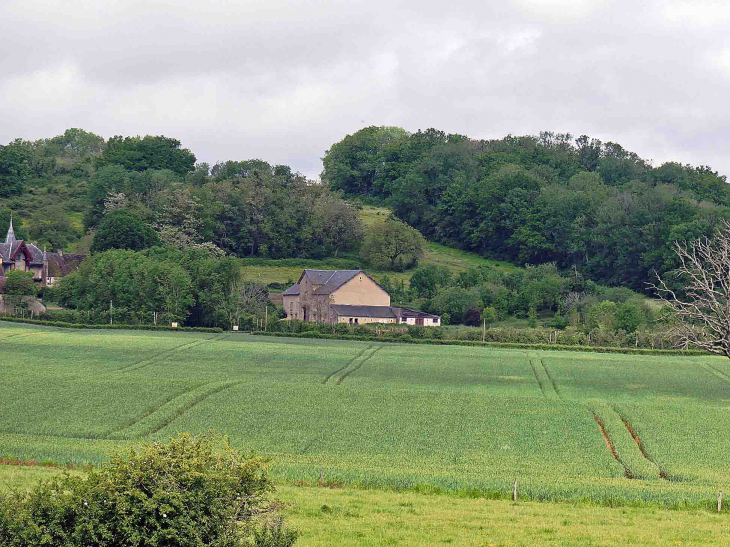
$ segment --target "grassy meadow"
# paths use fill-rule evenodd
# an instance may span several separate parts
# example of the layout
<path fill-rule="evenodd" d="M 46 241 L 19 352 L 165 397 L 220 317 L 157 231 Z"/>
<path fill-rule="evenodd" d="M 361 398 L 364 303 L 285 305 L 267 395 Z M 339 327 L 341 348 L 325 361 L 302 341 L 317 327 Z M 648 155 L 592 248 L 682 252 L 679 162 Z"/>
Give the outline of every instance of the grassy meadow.
<path fill-rule="evenodd" d="M 275 496 L 286 504 L 283 513 L 288 525 L 299 530 L 301 535 L 297 545 L 303 547 L 371 547 L 387 545 L 451 545 L 463 547 L 613 547 L 619 545 L 641 545 L 646 547 L 681 546 L 716 546 L 730 543 L 730 529 L 727 525 L 727 515 L 705 510 L 676 511 L 656 508 L 608 507 L 585 504 L 517 502 L 401 492 L 339 488 L 301 487 L 288 484 L 278 484 Z M 0 465 L 0 492 L 29 489 L 39 480 L 47 480 L 63 471 L 50 468 Z"/>
<path fill-rule="evenodd" d="M 712 508 L 718 491 L 730 487 L 726 440 L 730 422 L 730 362 L 716 357 L 643 356 L 524 351 L 482 348 L 253 337 L 237 333 L 212 334 L 132 331 L 72 331 L 0 322 L 0 341 L 7 357 L 0 366 L 0 457 L 84 463 L 100 463 L 111 450 L 124 449 L 136 440 L 165 439 L 182 431 L 201 432 L 211 428 L 227 434 L 235 445 L 271 457 L 275 479 L 287 484 L 323 482 L 368 489 L 452 494 L 465 497 L 509 498 L 516 477 L 520 500 L 571 500 L 607 505 L 653 505 L 674 508 Z"/>
<path fill-rule="evenodd" d="M 249 265 L 243 268 L 243 278 L 247 281 L 253 281 L 265 284 L 272 283 L 286 284 L 290 281 L 295 282 L 299 277 L 304 267 L 315 269 L 342 269 L 334 260 L 306 260 L 298 261 L 303 265 L 291 266 L 291 261 L 283 260 L 258 260 L 255 265 Z M 518 268 L 510 263 L 485 259 L 476 254 L 463 251 L 432 242 L 427 242 L 424 255 L 419 265 L 439 265 L 448 269 L 454 274 L 483 265 L 491 265 L 504 270 L 512 270 Z M 378 222 L 383 222 L 391 212 L 389 208 L 365 206 L 359 212 L 366 227 Z M 404 281 L 407 285 L 414 271 L 400 272 L 380 271 L 368 269 L 368 273 L 379 279 L 386 275 L 395 282 Z M 354 256 L 352 261 L 359 262 L 358 256 Z"/>

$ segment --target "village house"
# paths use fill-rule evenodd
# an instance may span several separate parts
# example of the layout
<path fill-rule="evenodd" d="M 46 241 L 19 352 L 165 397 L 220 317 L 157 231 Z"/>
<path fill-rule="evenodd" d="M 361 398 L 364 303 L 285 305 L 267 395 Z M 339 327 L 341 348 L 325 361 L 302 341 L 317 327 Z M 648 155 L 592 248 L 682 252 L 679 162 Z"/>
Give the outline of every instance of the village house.
<path fill-rule="evenodd" d="M 283 303 L 287 318 L 313 322 L 358 324 L 377 323 L 387 323 L 432 326 L 440 326 L 440 317 L 407 308 L 390 306 L 390 294 L 362 270 L 314 270 L 306 269 L 302 273 L 298 281 L 282 293 Z"/>
<path fill-rule="evenodd" d="M 0 268 L 0 293 L 4 292 L 4 286 L 7 272 L 16 270 L 32 272 L 34 281 L 38 282 L 39 287 L 52 286 L 59 279 L 77 269 L 85 255 L 47 252 L 38 248 L 35 244 L 16 239 L 11 218 L 9 228 L 4 243 L 0 243 L 0 257 L 2 261 Z"/>

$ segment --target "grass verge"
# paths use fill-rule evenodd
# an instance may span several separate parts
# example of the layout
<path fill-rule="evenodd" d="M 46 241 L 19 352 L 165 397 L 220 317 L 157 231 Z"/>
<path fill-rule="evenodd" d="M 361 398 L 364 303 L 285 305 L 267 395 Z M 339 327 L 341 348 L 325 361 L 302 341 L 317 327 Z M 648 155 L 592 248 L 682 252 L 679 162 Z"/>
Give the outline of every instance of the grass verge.
<path fill-rule="evenodd" d="M 524 502 L 461 498 L 453 496 L 345 488 L 300 487 L 289 484 L 278 484 L 276 496 L 286 504 L 284 515 L 288 524 L 303 533 L 297 545 L 301 547 L 321 547 L 335 545 L 343 547 L 370 547 L 385 545 L 448 545 L 468 547 L 576 547 L 580 546 L 605 547 L 620 545 L 640 545 L 650 547 L 677 545 L 686 547 L 730 544 L 729 515 L 700 510 L 676 511 L 646 507 L 627 507 L 613 508 L 587 504 Z M 39 480 L 51 478 L 62 470 L 52 468 L 0 465 L 0 492 L 12 489 L 27 489 Z"/>

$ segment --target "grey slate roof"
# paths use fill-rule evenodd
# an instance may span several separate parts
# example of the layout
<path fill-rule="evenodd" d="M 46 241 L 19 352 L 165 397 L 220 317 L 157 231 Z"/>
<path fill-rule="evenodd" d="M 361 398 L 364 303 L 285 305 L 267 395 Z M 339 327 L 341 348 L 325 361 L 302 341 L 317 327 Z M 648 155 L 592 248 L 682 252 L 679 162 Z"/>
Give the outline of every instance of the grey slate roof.
<path fill-rule="evenodd" d="M 293 296 L 300 295 L 300 285 L 297 283 L 295 283 L 284 291 L 283 291 L 282 295 L 285 296 Z"/>
<path fill-rule="evenodd" d="M 86 258 L 86 255 L 79 254 L 59 253 L 52 253 L 47 253 L 48 263 L 48 277 L 63 277 L 71 273 L 77 269 L 82 261 Z"/>
<path fill-rule="evenodd" d="M 305 269 L 301 277 L 306 276 L 313 285 L 320 285 L 320 287 L 313 292 L 317 295 L 325 295 L 333 292 L 357 275 L 362 270 L 315 270 Z"/>
<path fill-rule="evenodd" d="M 405 318 L 439 318 L 440 316 L 420 311 L 402 307 L 393 307 L 394 312 L 398 317 Z"/>
<path fill-rule="evenodd" d="M 346 305 L 332 304 L 331 309 L 339 316 L 363 317 L 384 318 L 397 318 L 391 307 L 387 306 Z"/>
<path fill-rule="evenodd" d="M 315 290 L 313 294 L 322 295 L 330 294 L 355 277 L 362 270 L 336 270 L 331 273 L 331 275 L 324 285 Z"/>
<path fill-rule="evenodd" d="M 10 243 L 0 243 L 0 256 L 5 264 L 13 261 L 12 257 L 18 250 L 20 246 L 24 244 L 24 240 L 15 240 Z M 42 265 L 43 261 L 43 251 L 31 243 L 25 243 L 25 246 L 31 255 L 30 264 L 38 265 Z"/>

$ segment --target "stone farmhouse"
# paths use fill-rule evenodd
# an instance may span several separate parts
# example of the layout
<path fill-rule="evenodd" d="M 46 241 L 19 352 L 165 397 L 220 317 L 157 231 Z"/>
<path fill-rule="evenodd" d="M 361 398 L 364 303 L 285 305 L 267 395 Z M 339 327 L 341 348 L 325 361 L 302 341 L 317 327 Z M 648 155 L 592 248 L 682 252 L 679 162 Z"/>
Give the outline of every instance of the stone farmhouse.
<path fill-rule="evenodd" d="M 11 218 L 9 228 L 4 243 L 0 243 L 0 257 L 2 261 L 0 268 L 0 293 L 4 293 L 4 286 L 7 272 L 17 270 L 32 272 L 34 281 L 38 282 L 40 287 L 51 286 L 59 279 L 77 269 L 85 255 L 47 252 L 38 248 L 35 244 L 16 239 Z"/>
<path fill-rule="evenodd" d="M 313 322 L 358 324 L 377 323 L 388 323 L 433 326 L 440 326 L 440 317 L 408 308 L 391 306 L 389 293 L 362 270 L 315 270 L 305 269 L 297 282 L 283 292 L 283 303 L 287 318 Z"/>

